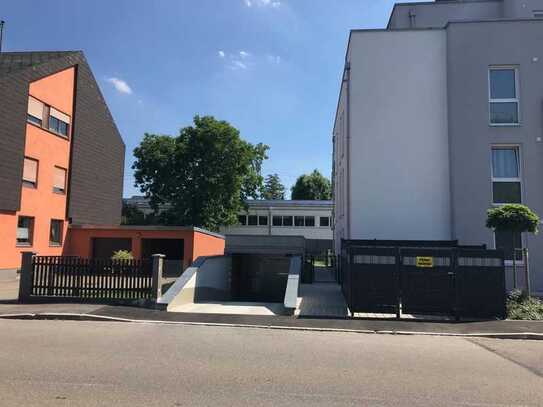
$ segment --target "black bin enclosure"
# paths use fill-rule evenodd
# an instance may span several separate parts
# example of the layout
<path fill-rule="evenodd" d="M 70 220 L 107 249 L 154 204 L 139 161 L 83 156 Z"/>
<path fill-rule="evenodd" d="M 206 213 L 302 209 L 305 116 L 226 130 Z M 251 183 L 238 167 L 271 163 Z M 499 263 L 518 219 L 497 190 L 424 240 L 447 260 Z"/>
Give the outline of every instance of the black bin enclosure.
<path fill-rule="evenodd" d="M 100 258 L 103 259 L 110 259 L 115 252 L 121 250 L 132 251 L 132 238 L 92 238 L 92 257 L 96 259 Z"/>
<path fill-rule="evenodd" d="M 287 256 L 275 255 L 236 254 L 232 256 L 232 276 L 231 285 L 232 300 L 237 301 L 282 303 L 284 300 L 290 265 L 290 257 Z"/>
<path fill-rule="evenodd" d="M 343 292 L 351 312 L 395 312 L 399 318 L 400 312 L 407 313 L 430 314 L 451 314 L 457 317 L 506 318 L 506 295 L 503 250 L 487 250 L 485 246 L 461 246 L 454 242 L 436 242 L 432 248 L 432 242 L 390 241 L 383 241 L 383 246 L 379 246 L 379 241 L 343 241 L 341 258 L 340 277 Z M 394 242 L 410 246 L 394 246 Z"/>

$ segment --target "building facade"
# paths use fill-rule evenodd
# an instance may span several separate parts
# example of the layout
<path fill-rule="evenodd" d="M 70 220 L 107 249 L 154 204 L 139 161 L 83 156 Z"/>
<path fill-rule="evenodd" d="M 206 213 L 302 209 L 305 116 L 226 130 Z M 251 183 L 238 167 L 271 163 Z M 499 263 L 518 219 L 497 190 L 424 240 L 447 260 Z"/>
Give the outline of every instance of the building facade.
<path fill-rule="evenodd" d="M 83 53 L 77 52 L 13 52 L 0 53 L 0 92 L 2 99 L 0 106 L 0 186 L 3 192 L 0 196 L 0 269 L 19 267 L 22 251 L 33 251 L 43 255 L 63 255 L 69 224 L 120 224 L 125 146 Z"/>
<path fill-rule="evenodd" d="M 221 228 L 221 233 L 227 235 L 258 235 L 281 236 L 303 236 L 307 239 L 316 240 L 332 240 L 333 236 L 331 226 L 333 205 L 332 201 L 273 200 L 272 200 L 251 200 L 247 201 L 248 210 L 239 214 L 239 224 Z"/>
<path fill-rule="evenodd" d="M 507 258 L 512 261 L 512 237 L 505 233 L 494 233 L 485 227 L 486 212 L 489 207 L 506 203 L 522 203 L 543 215 L 543 187 L 541 181 L 543 170 L 543 47 L 543 0 L 466 0 L 397 4 L 393 10 L 386 30 L 351 30 L 334 127 L 334 159 L 335 239 L 336 251 L 340 250 L 341 239 L 389 239 L 458 240 L 463 244 L 484 244 L 505 249 Z M 543 293 L 543 237 L 526 234 L 516 245 L 529 248 L 531 257 L 532 285 L 538 293 Z"/>

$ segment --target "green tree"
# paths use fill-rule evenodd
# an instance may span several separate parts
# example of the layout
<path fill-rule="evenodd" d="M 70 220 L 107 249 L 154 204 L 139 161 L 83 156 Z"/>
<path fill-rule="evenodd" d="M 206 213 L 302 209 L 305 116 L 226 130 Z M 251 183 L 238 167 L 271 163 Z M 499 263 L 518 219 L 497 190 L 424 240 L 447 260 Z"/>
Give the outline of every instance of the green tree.
<path fill-rule="evenodd" d="M 291 196 L 293 200 L 327 200 L 331 199 L 331 184 L 330 180 L 323 176 L 316 168 L 312 173 L 300 176 L 291 190 Z"/>
<path fill-rule="evenodd" d="M 125 225 L 143 225 L 147 224 L 146 218 L 144 213 L 135 206 L 133 205 L 127 204 L 123 202 L 122 211 L 121 223 Z"/>
<path fill-rule="evenodd" d="M 281 182 L 278 174 L 269 174 L 266 178 L 262 191 L 261 196 L 263 199 L 272 200 L 284 200 L 285 191 L 285 187 Z"/>
<path fill-rule="evenodd" d="M 217 231 L 220 225 L 236 224 L 239 211 L 243 209 L 245 199 L 257 197 L 262 185 L 261 167 L 263 160 L 267 159 L 266 152 L 269 148 L 262 144 L 252 145 L 241 138 L 238 130 L 225 121 L 220 121 L 210 116 L 194 116 L 194 125 L 181 129 L 178 137 L 159 135 L 145 134 L 143 141 L 134 151 L 135 161 L 133 165 L 136 184 L 150 199 L 150 205 L 156 212 L 160 204 L 171 204 L 170 208 L 158 216 L 162 223 L 170 224 L 200 226 Z"/>

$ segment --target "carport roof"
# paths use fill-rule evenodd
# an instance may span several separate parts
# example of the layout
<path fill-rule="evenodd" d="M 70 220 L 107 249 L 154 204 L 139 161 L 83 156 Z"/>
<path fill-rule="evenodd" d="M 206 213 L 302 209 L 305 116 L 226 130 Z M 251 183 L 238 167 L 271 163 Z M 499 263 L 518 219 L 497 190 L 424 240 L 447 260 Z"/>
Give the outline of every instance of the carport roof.
<path fill-rule="evenodd" d="M 77 225 L 70 225 L 69 227 L 72 229 L 83 229 L 106 230 L 129 230 L 152 231 L 188 231 L 197 232 L 223 239 L 225 239 L 225 236 L 217 233 L 200 228 L 196 227 L 188 226 L 175 226 L 153 225 L 100 225 L 82 224 Z"/>

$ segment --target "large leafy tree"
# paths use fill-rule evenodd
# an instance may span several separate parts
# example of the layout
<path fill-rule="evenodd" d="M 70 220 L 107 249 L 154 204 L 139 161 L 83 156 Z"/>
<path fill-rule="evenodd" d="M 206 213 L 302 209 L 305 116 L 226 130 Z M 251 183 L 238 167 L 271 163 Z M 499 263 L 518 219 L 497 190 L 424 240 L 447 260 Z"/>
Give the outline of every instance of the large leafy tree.
<path fill-rule="evenodd" d="M 210 116 L 194 116 L 194 125 L 182 128 L 178 137 L 146 134 L 142 142 L 134 151 L 135 161 L 133 165 L 136 184 L 150 199 L 151 206 L 156 210 L 160 204 L 171 204 L 170 208 L 160 215 L 161 223 L 199 226 L 218 231 L 219 226 L 237 223 L 237 215 L 244 207 L 244 199 L 256 198 L 262 187 L 261 167 L 263 160 L 267 159 L 266 152 L 269 148 L 262 144 L 253 145 L 242 139 L 238 130 L 225 121 L 220 121 Z"/>
<path fill-rule="evenodd" d="M 331 199 L 331 184 L 330 180 L 323 176 L 316 168 L 312 173 L 300 176 L 291 190 L 291 196 L 293 200 L 327 200 Z"/>
<path fill-rule="evenodd" d="M 285 188 L 280 179 L 278 174 L 269 174 L 266 178 L 262 191 L 261 196 L 263 199 L 272 200 L 284 200 Z"/>

